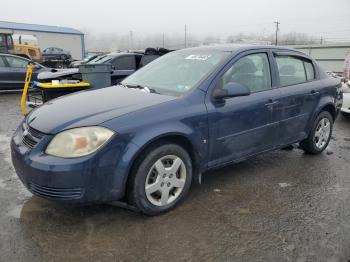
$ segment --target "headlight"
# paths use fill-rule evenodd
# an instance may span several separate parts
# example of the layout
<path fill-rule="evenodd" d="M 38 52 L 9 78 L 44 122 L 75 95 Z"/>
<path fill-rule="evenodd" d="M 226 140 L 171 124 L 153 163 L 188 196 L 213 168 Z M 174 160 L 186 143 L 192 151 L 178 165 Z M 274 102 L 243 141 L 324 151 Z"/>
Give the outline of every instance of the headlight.
<path fill-rule="evenodd" d="M 76 128 L 64 131 L 56 135 L 49 144 L 46 149 L 45 153 L 51 155 L 66 158 L 72 158 L 84 156 L 94 152 L 100 148 L 104 144 L 113 136 L 114 132 L 106 128 L 102 127 L 95 126 L 93 127 L 86 127 Z"/>

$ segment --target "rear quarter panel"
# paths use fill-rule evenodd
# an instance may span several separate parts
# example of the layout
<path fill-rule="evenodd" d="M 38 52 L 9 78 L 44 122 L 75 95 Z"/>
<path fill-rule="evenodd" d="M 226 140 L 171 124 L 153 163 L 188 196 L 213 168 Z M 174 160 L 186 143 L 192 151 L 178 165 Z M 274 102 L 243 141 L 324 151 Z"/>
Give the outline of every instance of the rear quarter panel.
<path fill-rule="evenodd" d="M 318 103 L 312 115 L 307 128 L 308 128 L 307 132 L 309 132 L 312 126 L 315 119 L 318 115 L 326 106 L 330 106 L 334 108 L 335 112 L 335 117 L 336 117 L 341 108 L 342 105 L 343 95 L 341 87 L 342 86 L 340 80 L 337 79 L 329 76 L 327 76 L 324 78 L 319 80 L 318 83 L 319 87 L 318 89 L 320 93 L 320 98 Z"/>

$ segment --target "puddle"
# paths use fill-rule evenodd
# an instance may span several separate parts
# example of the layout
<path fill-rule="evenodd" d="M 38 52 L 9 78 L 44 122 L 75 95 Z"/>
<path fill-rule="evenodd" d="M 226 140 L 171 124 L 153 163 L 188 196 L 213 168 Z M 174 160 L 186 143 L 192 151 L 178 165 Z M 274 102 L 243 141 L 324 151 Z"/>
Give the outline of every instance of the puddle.
<path fill-rule="evenodd" d="M 18 218 L 19 220 L 20 217 L 23 206 L 24 205 L 19 205 L 17 206 L 11 210 L 7 212 L 7 216 L 15 218 Z"/>
<path fill-rule="evenodd" d="M 1 178 L 0 181 L 0 188 L 1 188 L 5 189 L 6 187 L 6 185 L 5 180 L 4 182 Z"/>
<path fill-rule="evenodd" d="M 288 183 L 279 183 L 279 186 L 282 188 L 289 187 L 292 185 Z"/>
<path fill-rule="evenodd" d="M 10 145 L 11 137 L 0 134 L 0 154 L 4 156 L 3 159 L 12 166 L 12 164 L 10 154 Z"/>

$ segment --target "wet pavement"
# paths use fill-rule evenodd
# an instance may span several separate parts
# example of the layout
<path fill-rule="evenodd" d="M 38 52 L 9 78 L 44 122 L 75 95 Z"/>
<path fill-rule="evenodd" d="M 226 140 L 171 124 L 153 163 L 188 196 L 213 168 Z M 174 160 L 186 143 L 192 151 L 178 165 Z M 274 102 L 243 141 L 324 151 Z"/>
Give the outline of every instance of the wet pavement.
<path fill-rule="evenodd" d="M 64 207 L 32 196 L 22 185 L 16 176 L 10 160 L 9 141 L 12 133 L 20 121 L 19 94 L 0 94 L 0 261 L 200 261 L 350 261 L 350 120 L 340 116 L 336 122 L 333 136 L 328 151 L 318 156 L 305 155 L 300 149 L 268 153 L 254 158 L 247 161 L 205 174 L 202 185 L 193 187 L 185 202 L 172 212 L 156 217 L 149 217 L 116 207 L 105 205 L 85 207 Z"/>

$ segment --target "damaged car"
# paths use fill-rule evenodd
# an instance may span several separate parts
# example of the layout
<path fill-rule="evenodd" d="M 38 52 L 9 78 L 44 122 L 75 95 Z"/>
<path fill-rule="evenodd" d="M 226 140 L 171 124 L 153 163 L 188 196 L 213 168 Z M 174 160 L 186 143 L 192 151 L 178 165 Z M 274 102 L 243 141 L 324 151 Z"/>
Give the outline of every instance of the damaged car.
<path fill-rule="evenodd" d="M 11 140 L 12 162 L 21 181 L 34 195 L 63 203 L 113 203 L 117 201 L 125 202 L 146 214 L 155 215 L 169 211 L 184 200 L 193 182 L 199 182 L 202 174 L 209 170 L 248 159 L 257 155 L 298 143 L 307 154 L 321 154 L 327 147 L 332 135 L 333 124 L 342 106 L 342 91 L 340 81 L 327 75 L 312 58 L 296 50 L 282 47 L 262 46 L 217 46 L 186 49 L 169 53 L 142 68 L 122 81 L 119 85 L 77 93 L 53 100 L 35 109 L 20 123 Z"/>
<path fill-rule="evenodd" d="M 148 48 L 143 52 L 118 52 L 100 55 L 95 57 L 87 62 L 86 64 L 104 64 L 106 63 L 111 64 L 112 71 L 111 72 L 111 80 L 112 86 L 122 81 L 126 77 L 130 75 L 140 68 L 151 62 L 156 59 L 165 54 L 171 51 L 166 49 L 161 48 L 157 49 L 153 48 Z M 52 80 L 77 80 L 82 81 L 82 76 L 78 68 L 70 68 L 68 69 L 52 69 L 51 71 L 42 73 L 38 75 L 38 80 L 44 82 L 48 82 Z"/>

